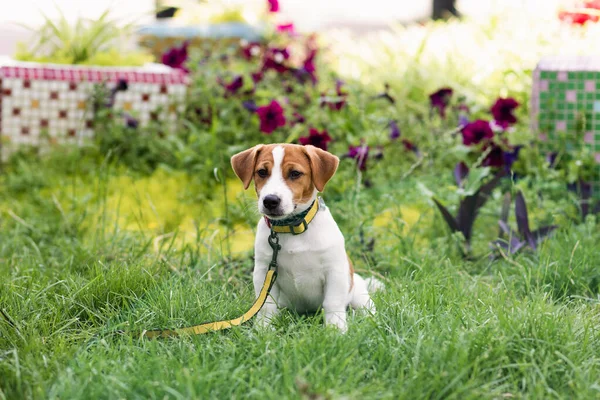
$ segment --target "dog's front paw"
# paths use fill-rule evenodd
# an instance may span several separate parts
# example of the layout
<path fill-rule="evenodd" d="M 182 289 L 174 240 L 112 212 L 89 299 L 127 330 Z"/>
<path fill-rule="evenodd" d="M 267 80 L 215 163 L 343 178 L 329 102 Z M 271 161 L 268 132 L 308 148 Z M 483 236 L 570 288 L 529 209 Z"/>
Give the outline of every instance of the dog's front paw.
<path fill-rule="evenodd" d="M 329 327 L 329 326 L 337 328 L 342 334 L 346 333 L 347 331 L 346 312 L 332 312 L 330 313 L 326 313 L 325 318 L 325 325 Z"/>

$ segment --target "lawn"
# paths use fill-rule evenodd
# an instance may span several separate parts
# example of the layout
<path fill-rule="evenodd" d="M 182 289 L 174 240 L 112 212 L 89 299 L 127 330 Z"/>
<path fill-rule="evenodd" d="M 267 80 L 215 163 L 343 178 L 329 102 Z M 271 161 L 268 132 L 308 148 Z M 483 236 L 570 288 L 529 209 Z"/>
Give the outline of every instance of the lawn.
<path fill-rule="evenodd" d="M 353 50 L 338 43 L 339 65 L 323 74 L 317 89 L 292 86 L 287 103 L 274 70 L 250 96 L 261 107 L 274 97 L 287 106 L 299 98 L 297 108 L 310 122 L 281 127 L 269 135 L 262 133 L 258 118 L 230 87 L 214 79 L 222 68 L 220 55 L 191 70 L 194 81 L 180 132 L 158 136 L 156 125 L 134 131 L 106 117 L 104 135 L 82 149 L 58 146 L 41 156 L 25 150 L 1 166 L 0 182 L 0 306 L 6 316 L 0 319 L 0 398 L 182 398 L 303 398 L 307 399 L 418 398 L 494 399 L 501 398 L 600 398 L 599 265 L 600 232 L 597 215 L 579 218 L 577 197 L 566 189 L 573 168 L 550 168 L 528 129 L 527 106 L 531 64 L 518 59 L 508 66 L 497 60 L 491 63 L 487 81 L 468 81 L 454 61 L 440 64 L 436 51 L 421 45 L 421 62 L 408 51 L 394 62 L 408 67 L 393 74 L 382 66 L 389 61 L 370 59 L 359 65 L 348 53 Z M 387 289 L 374 295 L 377 315 L 351 315 L 347 335 L 323 327 L 322 315 L 280 314 L 272 329 L 262 330 L 248 324 L 222 333 L 152 341 L 114 332 L 187 325 L 241 315 L 252 303 L 252 241 L 258 215 L 253 191 L 244 192 L 230 169 L 228 159 L 234 153 L 259 142 L 298 141 L 312 125 L 334 137 L 329 149 L 342 157 L 340 168 L 323 195 L 346 238 L 347 249 L 359 273 L 384 280 Z M 466 255 L 463 236 L 451 234 L 432 199 L 433 195 L 455 212 L 458 199 L 493 174 L 495 165 L 484 167 L 485 149 L 463 146 L 457 135 L 458 104 L 469 104 L 469 119 L 488 118 L 489 109 L 498 95 L 519 99 L 518 122 L 506 135 L 511 142 L 525 146 L 512 171 L 493 192 L 474 223 L 471 251 Z M 558 229 L 534 251 L 528 248 L 513 254 L 492 249 L 489 243 L 497 238 L 504 193 L 521 191 L 526 199 L 533 228 L 555 223 Z M 485 23 L 466 21 L 422 26 L 412 37 L 448 35 L 449 48 L 460 47 L 450 34 L 459 30 L 477 31 Z M 431 111 L 428 94 L 443 86 L 455 89 L 446 119 Z M 455 182 L 452 169 L 459 160 L 469 164 L 472 178 L 465 188 Z M 552 34 L 566 41 L 562 25 L 528 46 L 541 54 Z M 363 137 L 370 151 L 366 166 L 355 153 Z M 506 28 L 494 24 L 486 33 L 495 44 Z M 589 40 L 597 26 L 573 31 L 574 38 Z M 336 70 L 345 80 L 344 91 L 333 92 Z M 398 121 L 401 139 L 390 137 L 389 120 Z M 377 97 L 387 82 L 395 103 Z M 380 54 L 389 54 L 390 40 L 379 38 Z M 396 31 L 394 38 L 406 43 L 409 34 Z M 500 60 L 515 56 L 498 50 Z M 507 223 L 517 226 L 513 210 Z M 328 101 L 320 93 L 328 90 L 333 93 Z M 247 62 L 235 60 L 231 70 Z"/>

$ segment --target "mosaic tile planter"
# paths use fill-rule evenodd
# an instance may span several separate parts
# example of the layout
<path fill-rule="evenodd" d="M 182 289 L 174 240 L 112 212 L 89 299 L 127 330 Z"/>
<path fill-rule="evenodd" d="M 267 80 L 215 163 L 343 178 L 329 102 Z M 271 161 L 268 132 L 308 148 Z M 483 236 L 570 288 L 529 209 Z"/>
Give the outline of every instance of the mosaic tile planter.
<path fill-rule="evenodd" d="M 114 68 L 43 65 L 32 63 L 13 63 L 9 65 L 0 66 L 0 142 L 2 158 L 5 158 L 11 150 L 22 144 L 41 145 L 45 143 L 74 142 L 78 143 L 94 134 L 92 97 L 96 85 L 104 85 L 108 91 L 121 80 L 127 81 L 128 90 L 117 92 L 114 107 L 116 111 L 125 111 L 137 118 L 142 126 L 152 120 L 176 120 L 186 92 L 187 76 L 177 71 L 160 66 L 137 68 Z"/>
<path fill-rule="evenodd" d="M 180 45 L 187 40 L 191 48 L 195 48 L 207 51 L 222 50 L 228 47 L 234 47 L 238 46 L 241 39 L 249 41 L 260 41 L 262 34 L 260 28 L 250 25 L 242 23 L 229 23 L 189 26 L 180 26 L 167 22 L 162 22 L 142 27 L 138 32 L 140 36 L 138 42 L 141 47 L 148 49 L 159 61 L 165 52 L 174 46 Z"/>
<path fill-rule="evenodd" d="M 579 131 L 583 133 L 584 145 L 589 147 L 595 154 L 597 165 L 595 173 L 595 179 L 591 182 L 593 197 L 600 198 L 600 57 L 551 57 L 543 58 L 538 64 L 533 74 L 533 84 L 531 104 L 531 128 L 540 138 L 544 145 L 544 150 L 549 151 L 558 150 L 559 133 L 574 134 Z"/>

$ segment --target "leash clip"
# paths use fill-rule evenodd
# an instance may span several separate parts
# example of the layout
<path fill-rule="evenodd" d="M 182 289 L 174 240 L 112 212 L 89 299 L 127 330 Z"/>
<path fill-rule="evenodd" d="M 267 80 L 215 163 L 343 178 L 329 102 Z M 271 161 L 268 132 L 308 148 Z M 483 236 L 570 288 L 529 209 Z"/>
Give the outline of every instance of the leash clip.
<path fill-rule="evenodd" d="M 277 232 L 276 232 L 272 229 L 270 234 L 268 238 L 268 242 L 273 251 L 273 253 L 271 261 L 269 264 L 269 269 L 272 270 L 277 270 L 277 259 L 278 253 L 281 249 L 281 245 L 279 243 L 279 238 Z"/>

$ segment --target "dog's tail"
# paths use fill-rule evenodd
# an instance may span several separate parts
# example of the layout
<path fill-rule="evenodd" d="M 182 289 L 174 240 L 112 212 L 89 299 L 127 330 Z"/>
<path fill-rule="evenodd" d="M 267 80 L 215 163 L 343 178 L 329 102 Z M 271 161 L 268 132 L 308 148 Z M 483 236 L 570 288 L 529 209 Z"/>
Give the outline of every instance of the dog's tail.
<path fill-rule="evenodd" d="M 367 277 L 369 278 L 365 278 L 365 281 L 367 286 L 367 290 L 369 294 L 376 293 L 374 292 L 379 291 L 385 289 L 385 286 L 383 282 L 374 277 Z"/>

